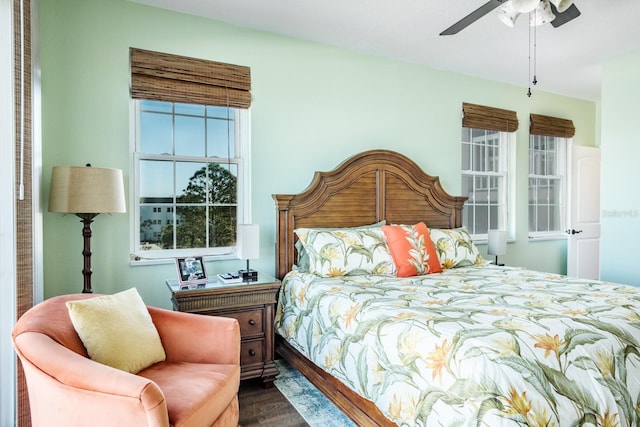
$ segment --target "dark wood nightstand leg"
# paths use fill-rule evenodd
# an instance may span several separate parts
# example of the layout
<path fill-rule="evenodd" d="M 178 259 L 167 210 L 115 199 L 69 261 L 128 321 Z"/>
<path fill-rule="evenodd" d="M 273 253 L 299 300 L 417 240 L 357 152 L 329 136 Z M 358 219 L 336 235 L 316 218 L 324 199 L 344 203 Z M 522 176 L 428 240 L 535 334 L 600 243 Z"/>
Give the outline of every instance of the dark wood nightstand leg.
<path fill-rule="evenodd" d="M 279 371 L 276 366 L 273 360 L 266 362 L 264 368 L 262 376 L 264 388 L 269 388 L 273 387 L 273 382 L 276 378 L 279 373 Z"/>

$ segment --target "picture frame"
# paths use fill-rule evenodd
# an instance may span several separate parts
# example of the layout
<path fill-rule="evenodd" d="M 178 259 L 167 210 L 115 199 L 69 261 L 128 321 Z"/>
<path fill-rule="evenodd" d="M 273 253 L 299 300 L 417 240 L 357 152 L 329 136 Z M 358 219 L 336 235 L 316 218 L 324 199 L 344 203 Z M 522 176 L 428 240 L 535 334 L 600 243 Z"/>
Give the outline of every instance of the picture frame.
<path fill-rule="evenodd" d="M 176 260 L 176 264 L 178 276 L 178 280 L 181 286 L 196 286 L 199 284 L 203 284 L 207 283 L 208 279 L 203 258 L 204 257 L 178 257 Z"/>

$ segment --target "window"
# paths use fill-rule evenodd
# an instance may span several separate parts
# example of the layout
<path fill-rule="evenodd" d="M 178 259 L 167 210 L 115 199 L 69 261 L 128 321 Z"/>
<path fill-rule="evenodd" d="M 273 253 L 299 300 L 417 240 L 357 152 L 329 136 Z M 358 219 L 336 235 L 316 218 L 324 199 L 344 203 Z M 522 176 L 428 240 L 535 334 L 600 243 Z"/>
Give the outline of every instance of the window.
<path fill-rule="evenodd" d="M 565 195 L 565 186 L 566 142 L 564 138 L 539 135 L 530 135 L 529 154 L 529 231 L 532 236 L 536 235 L 540 236 L 558 234 L 564 230 L 565 207 L 564 199 Z"/>
<path fill-rule="evenodd" d="M 462 149 L 462 194 L 468 197 L 463 210 L 463 225 L 467 228 L 474 239 L 487 239 L 488 230 L 498 229 L 511 231 L 510 212 L 513 196 L 512 174 L 510 172 L 514 163 L 514 156 L 509 149 L 513 135 L 518 126 L 517 114 L 513 111 L 478 105 L 463 103 L 463 112 L 461 145 Z"/>
<path fill-rule="evenodd" d="M 463 224 L 474 237 L 486 235 L 489 229 L 505 229 L 507 216 L 508 172 L 508 133 L 482 129 L 462 128 L 462 194 L 468 197 L 463 210 Z"/>
<path fill-rule="evenodd" d="M 573 123 L 569 120 L 531 114 L 530 119 L 529 158 L 529 236 L 533 238 L 564 236 L 566 213 L 567 182 L 566 177 L 567 153 L 568 138 L 572 137 L 575 131 Z"/>
<path fill-rule="evenodd" d="M 139 250 L 149 256 L 151 252 L 191 252 L 196 247 L 199 254 L 227 254 L 235 244 L 236 226 L 239 217 L 242 223 L 242 207 L 240 194 L 244 192 L 245 184 L 241 173 L 244 167 L 243 147 L 239 122 L 243 120 L 244 116 L 242 109 L 142 100 L 136 100 L 136 143 L 134 159 L 136 167 L 135 183 L 139 237 Z"/>
<path fill-rule="evenodd" d="M 165 258 L 190 255 L 224 256 L 233 253 L 236 240 L 236 227 L 238 223 L 250 222 L 249 201 L 249 110 L 249 68 L 135 49 L 131 49 L 131 66 L 132 120 L 135 129 L 133 141 L 133 190 L 132 251 L 137 258 Z"/>

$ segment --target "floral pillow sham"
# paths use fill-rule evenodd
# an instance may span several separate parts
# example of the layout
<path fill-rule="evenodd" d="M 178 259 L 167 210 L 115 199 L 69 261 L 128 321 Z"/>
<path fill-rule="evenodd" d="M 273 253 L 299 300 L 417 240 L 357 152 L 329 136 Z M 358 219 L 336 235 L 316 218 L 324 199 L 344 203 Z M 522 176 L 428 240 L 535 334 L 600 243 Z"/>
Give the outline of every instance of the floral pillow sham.
<path fill-rule="evenodd" d="M 441 265 L 443 269 L 481 265 L 485 263 L 466 228 L 462 227 L 454 229 L 429 229 L 430 236 L 435 246 Z"/>
<path fill-rule="evenodd" d="M 327 277 L 371 274 L 382 275 L 395 275 L 395 266 L 387 245 L 383 231 L 378 225 L 372 227 L 345 229 L 321 229 L 301 228 L 294 230 L 305 251 L 309 261 L 309 272 L 320 276 Z"/>
<path fill-rule="evenodd" d="M 297 261 L 295 265 L 293 269 L 304 272 L 309 272 L 309 257 L 301 241 L 298 239 L 295 243 L 295 247 L 297 255 Z M 381 227 L 386 224 L 386 220 L 383 220 L 373 224 L 354 227 L 340 228 L 337 227 L 333 228 L 314 228 L 314 230 L 337 230 L 346 229 L 348 230 Z"/>

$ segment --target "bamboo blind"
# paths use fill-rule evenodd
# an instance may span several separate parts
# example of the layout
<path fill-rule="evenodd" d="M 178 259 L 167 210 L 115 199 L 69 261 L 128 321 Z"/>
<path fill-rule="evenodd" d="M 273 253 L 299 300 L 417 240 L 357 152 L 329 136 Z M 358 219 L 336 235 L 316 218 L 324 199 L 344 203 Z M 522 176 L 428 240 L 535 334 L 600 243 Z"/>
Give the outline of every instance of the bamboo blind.
<path fill-rule="evenodd" d="M 130 48 L 131 86 L 131 96 L 135 99 L 145 99 L 162 101 L 192 103 L 207 105 L 229 106 L 239 108 L 249 108 L 251 101 L 251 79 L 249 67 L 211 61 L 133 48 Z"/>
<path fill-rule="evenodd" d="M 20 181 L 19 176 L 21 156 L 23 161 L 23 173 L 24 197 L 22 201 L 17 197 L 19 189 L 15 187 L 16 255 L 16 313 L 18 318 L 33 305 L 34 258 L 33 253 L 33 197 L 32 190 L 33 162 L 32 131 L 31 38 L 31 2 L 26 0 L 22 1 L 23 19 L 21 33 L 21 0 L 13 0 L 14 58 L 15 140 L 16 180 L 16 187 Z M 17 424 L 21 427 L 31 426 L 30 411 L 26 383 L 21 365 L 17 359 Z M 21 99 L 23 99 L 24 123 L 20 121 Z M 21 150 L 21 129 L 24 125 L 24 144 Z M 24 98 L 21 97 L 21 78 L 23 74 Z M 21 68 L 22 63 L 21 56 L 24 61 L 24 74 Z"/>
<path fill-rule="evenodd" d="M 515 132 L 518 128 L 518 119 L 515 111 L 467 103 L 463 103 L 463 118 L 462 123 L 463 127 L 472 128 L 484 129 L 505 132 Z"/>
<path fill-rule="evenodd" d="M 564 119 L 534 114 L 530 114 L 530 127 L 529 134 L 551 136 L 569 138 L 574 136 L 575 132 L 575 128 L 571 120 Z"/>

